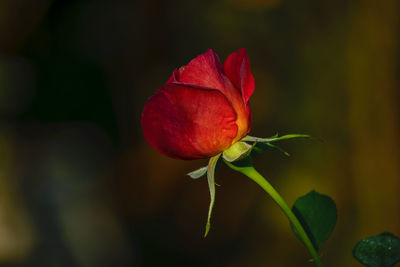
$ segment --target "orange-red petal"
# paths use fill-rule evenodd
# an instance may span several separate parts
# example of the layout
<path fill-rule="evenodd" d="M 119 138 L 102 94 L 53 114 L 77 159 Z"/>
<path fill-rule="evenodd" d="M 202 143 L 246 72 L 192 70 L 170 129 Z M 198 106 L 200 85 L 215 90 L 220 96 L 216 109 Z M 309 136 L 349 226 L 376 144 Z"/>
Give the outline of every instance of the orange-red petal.
<path fill-rule="evenodd" d="M 240 91 L 246 105 L 250 97 L 253 93 L 255 88 L 255 83 L 253 75 L 251 73 L 250 66 L 250 62 L 247 53 L 245 49 L 242 48 L 237 51 L 228 56 L 228 57 L 224 63 L 224 70 L 225 74 Z"/>
<path fill-rule="evenodd" d="M 225 83 L 224 78 L 222 67 L 219 59 L 215 52 L 211 48 L 208 51 L 198 56 L 192 60 L 185 66 L 180 68 L 176 74 L 177 81 L 184 83 L 194 84 L 216 89 L 223 91 L 225 87 Z"/>
<path fill-rule="evenodd" d="M 248 133 L 248 129 L 251 127 L 248 119 L 250 115 L 243 97 L 241 91 L 240 87 L 236 87 L 233 82 L 224 72 L 223 68 L 217 55 L 211 48 L 208 51 L 198 56 L 192 60 L 185 66 L 174 72 L 177 83 L 194 84 L 216 89 L 225 95 L 232 105 L 237 115 L 236 123 L 238 126 L 238 133 L 234 141 L 235 142 L 239 140 Z"/>
<path fill-rule="evenodd" d="M 187 85 L 176 83 L 167 83 L 152 96 L 148 101 L 144 109 L 141 122 L 145 138 L 152 146 L 164 154 L 171 157 L 181 159 L 191 159 L 206 158 L 218 154 L 231 145 L 233 140 L 237 134 L 236 113 L 230 102 L 220 91 L 205 87 L 193 85 Z"/>

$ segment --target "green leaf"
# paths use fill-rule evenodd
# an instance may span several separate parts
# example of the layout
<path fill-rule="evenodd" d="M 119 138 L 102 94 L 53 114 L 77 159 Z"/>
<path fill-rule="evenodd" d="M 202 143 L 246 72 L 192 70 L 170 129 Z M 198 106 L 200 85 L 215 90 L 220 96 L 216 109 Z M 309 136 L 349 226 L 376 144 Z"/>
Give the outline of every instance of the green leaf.
<path fill-rule="evenodd" d="M 214 205 L 215 199 L 215 180 L 214 175 L 216 166 L 219 158 L 220 158 L 221 154 L 218 154 L 218 155 L 211 157 L 208 164 L 208 168 L 207 175 L 209 188 L 210 194 L 210 203 L 209 208 L 208 215 L 204 237 L 206 237 L 210 229 L 210 222 L 212 211 Z"/>
<path fill-rule="evenodd" d="M 203 166 L 205 167 L 202 167 L 196 170 L 186 174 L 191 177 L 193 179 L 197 179 L 202 177 L 206 175 L 207 174 L 208 166 Z"/>
<path fill-rule="evenodd" d="M 245 156 L 249 154 L 253 146 L 247 143 L 243 142 L 236 142 L 236 143 L 232 145 L 227 149 L 223 152 L 223 159 L 229 162 L 232 162 L 244 157 Z"/>
<path fill-rule="evenodd" d="M 360 241 L 356 245 L 353 250 L 353 256 L 360 262 L 366 266 L 371 267 L 389 267 L 393 266 L 400 261 L 400 239 L 391 233 L 385 232 L 378 235 L 366 238 Z"/>
<path fill-rule="evenodd" d="M 337 215 L 337 211 L 335 203 L 330 197 L 320 194 L 313 190 L 307 194 L 297 199 L 293 205 L 292 210 L 302 225 L 314 246 L 316 250 L 318 250 L 331 233 L 336 223 Z M 292 227 L 295 234 L 299 237 L 299 236 L 295 229 Z"/>

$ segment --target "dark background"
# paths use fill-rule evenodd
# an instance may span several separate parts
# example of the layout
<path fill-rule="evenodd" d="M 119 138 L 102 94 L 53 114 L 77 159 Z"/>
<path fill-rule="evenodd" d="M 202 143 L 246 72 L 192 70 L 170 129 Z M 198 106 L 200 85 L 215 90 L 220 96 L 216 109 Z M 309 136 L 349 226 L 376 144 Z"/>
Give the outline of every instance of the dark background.
<path fill-rule="evenodd" d="M 0 266 L 141 266 L 313 266 L 307 251 L 292 233 L 286 218 L 270 198 L 250 180 L 222 166 L 217 173 L 217 195 L 211 231 L 207 239 L 203 237 L 209 199 L 206 179 L 192 180 L 184 174 L 204 165 L 205 161 L 179 161 L 164 157 L 145 142 L 140 125 L 140 116 L 146 101 L 168 78 L 172 71 L 212 47 L 223 60 L 231 53 L 242 47 L 247 48 L 257 88 L 251 100 L 253 115 L 252 135 L 266 137 L 279 133 L 309 133 L 325 142 L 287 141 L 281 145 L 293 155 L 288 158 L 273 150 L 255 158 L 255 167 L 267 177 L 290 204 L 298 197 L 314 189 L 335 199 L 339 211 L 338 222 L 332 236 L 321 249 L 322 261 L 328 266 L 361 266 L 352 258 L 351 251 L 357 240 L 386 230 L 400 235 L 400 119 L 399 66 L 400 8 L 397 0 L 334 1 L 306 0 L 225 0 L 215 1 L 195 0 L 145 1 L 99 0 L 0 0 Z"/>

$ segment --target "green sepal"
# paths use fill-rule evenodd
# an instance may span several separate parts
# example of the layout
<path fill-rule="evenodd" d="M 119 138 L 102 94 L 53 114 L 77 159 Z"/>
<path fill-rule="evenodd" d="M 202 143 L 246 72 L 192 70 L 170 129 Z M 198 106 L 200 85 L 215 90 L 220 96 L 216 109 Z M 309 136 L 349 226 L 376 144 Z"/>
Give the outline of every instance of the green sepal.
<path fill-rule="evenodd" d="M 281 136 L 279 137 L 277 133 L 276 135 L 273 136 L 268 138 L 261 138 L 250 136 L 246 136 L 240 140 L 243 142 L 245 142 L 252 145 L 253 146 L 251 152 L 253 154 L 260 154 L 266 150 L 275 149 L 279 151 L 285 155 L 285 156 L 289 156 L 291 155 L 280 147 L 270 143 L 282 140 L 298 138 L 312 138 L 311 136 L 304 134 L 292 134 Z"/>
<path fill-rule="evenodd" d="M 212 211 L 215 201 L 215 180 L 214 175 L 216 166 L 221 155 L 222 154 L 218 154 L 218 155 L 211 157 L 208 164 L 207 177 L 209 187 L 210 195 L 210 203 L 209 208 L 208 215 L 204 237 L 206 237 L 210 229 L 210 222 Z"/>
<path fill-rule="evenodd" d="M 187 175 L 193 179 L 198 179 L 207 176 L 208 165 L 206 166 L 204 166 L 194 171 L 190 172 L 185 175 Z M 222 158 L 220 157 L 217 162 L 215 169 L 217 170 L 219 167 L 222 161 Z"/>
<path fill-rule="evenodd" d="M 186 174 L 191 177 L 193 179 L 197 179 L 203 177 L 207 174 L 208 166 L 203 166 L 205 167 L 202 167 L 196 170 L 189 173 Z"/>
<path fill-rule="evenodd" d="M 277 134 L 275 136 L 268 138 L 261 138 L 250 136 L 245 136 L 241 141 L 260 142 L 274 142 L 282 140 L 298 138 L 314 138 L 309 135 L 303 134 L 290 134 L 282 136 L 279 137 Z"/>
<path fill-rule="evenodd" d="M 252 150 L 252 154 L 259 154 L 263 153 L 263 152 L 271 149 L 275 149 L 279 151 L 285 155 L 285 156 L 289 156 L 291 155 L 280 147 L 266 142 L 254 142 L 253 145 L 254 146 Z"/>
<path fill-rule="evenodd" d="M 357 243 L 353 250 L 353 256 L 360 262 L 366 266 L 371 267 L 391 267 L 400 261 L 400 239 L 394 235 L 388 232 L 385 232 L 378 235 L 369 237 L 362 240 Z"/>
<path fill-rule="evenodd" d="M 330 235 L 332 232 L 336 223 L 337 217 L 337 211 L 335 202 L 328 196 L 319 193 L 313 190 L 307 194 L 297 199 L 291 209 L 300 222 L 307 234 L 313 244 L 314 247 L 317 251 Z M 293 232 L 301 239 L 292 224 Z"/>
<path fill-rule="evenodd" d="M 251 151 L 254 145 L 251 145 L 245 142 L 236 142 L 236 143 L 232 145 L 227 149 L 223 152 L 223 159 L 229 162 L 232 162 L 240 159 L 248 155 Z"/>
<path fill-rule="evenodd" d="M 247 156 L 233 162 L 229 162 L 225 160 L 224 161 L 227 166 L 236 171 L 241 172 L 244 170 L 242 169 L 248 168 L 253 166 L 253 164 L 251 156 Z"/>

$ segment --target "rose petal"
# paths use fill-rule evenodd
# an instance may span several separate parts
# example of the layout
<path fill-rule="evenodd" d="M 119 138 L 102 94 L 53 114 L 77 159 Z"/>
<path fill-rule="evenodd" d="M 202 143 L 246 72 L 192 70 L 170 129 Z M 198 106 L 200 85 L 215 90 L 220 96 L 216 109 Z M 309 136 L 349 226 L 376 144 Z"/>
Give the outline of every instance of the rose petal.
<path fill-rule="evenodd" d="M 179 82 L 192 84 L 204 86 L 215 89 L 224 90 L 225 86 L 224 76 L 220 61 L 218 57 L 215 52 L 211 48 L 208 51 L 198 56 L 194 59 L 190 61 L 188 65 L 180 68 L 177 73 L 176 77 Z"/>
<path fill-rule="evenodd" d="M 177 79 L 176 78 L 178 70 L 176 69 L 175 69 L 170 77 L 166 83 L 178 82 L 177 81 Z"/>
<path fill-rule="evenodd" d="M 239 87 L 236 89 L 234 85 L 224 73 L 223 69 L 217 54 L 210 48 L 208 51 L 198 56 L 187 64 L 188 65 L 182 67 L 177 71 L 174 72 L 173 76 L 178 83 L 191 84 L 203 86 L 210 88 L 217 89 L 223 93 L 233 105 L 235 110 L 238 111 L 239 107 L 237 101 L 244 102 Z M 170 78 L 169 81 L 174 80 Z"/>
<path fill-rule="evenodd" d="M 248 102 L 246 106 L 246 110 L 248 115 L 247 117 L 248 125 L 247 133 L 246 134 L 250 132 L 251 128 L 252 120 L 252 115 L 251 111 L 250 102 Z"/>
<path fill-rule="evenodd" d="M 144 109 L 141 122 L 145 138 L 151 145 L 164 154 L 173 158 L 188 159 L 206 158 L 217 154 L 230 146 L 233 140 L 237 136 L 236 114 L 232 106 L 226 97 L 219 90 L 208 89 L 200 87 L 169 83 L 157 91 L 156 94 L 149 99 Z"/>
<path fill-rule="evenodd" d="M 238 134 L 234 141 L 241 139 L 244 135 L 248 133 L 248 129 L 250 125 L 248 121 L 249 116 L 249 112 L 244 101 L 239 87 L 235 88 L 234 84 L 229 79 L 224 73 L 221 64 L 217 55 L 211 48 L 205 53 L 201 54 L 191 61 L 185 66 L 174 72 L 173 76 L 178 83 L 188 85 L 205 86 L 209 88 L 217 89 L 225 95 L 232 105 L 237 115 L 237 119 L 236 123 L 239 127 Z M 174 80 L 170 78 L 170 81 Z"/>
<path fill-rule="evenodd" d="M 234 53 L 229 56 L 224 63 L 224 70 L 225 74 L 233 83 L 235 87 L 241 90 L 241 94 L 246 105 L 254 91 L 255 85 L 254 78 L 250 70 L 250 62 L 247 53 L 245 49 L 241 48 L 241 49 Z"/>

